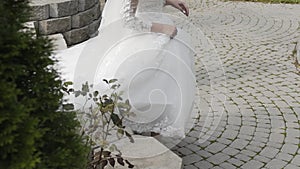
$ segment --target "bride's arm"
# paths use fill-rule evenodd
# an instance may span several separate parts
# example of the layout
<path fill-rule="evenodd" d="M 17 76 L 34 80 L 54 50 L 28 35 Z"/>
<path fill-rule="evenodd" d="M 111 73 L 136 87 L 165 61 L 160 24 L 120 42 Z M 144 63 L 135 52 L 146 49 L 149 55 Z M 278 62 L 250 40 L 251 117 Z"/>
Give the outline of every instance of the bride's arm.
<path fill-rule="evenodd" d="M 124 0 L 124 5 L 122 13 L 124 24 L 127 27 L 131 29 L 132 29 L 145 32 L 153 32 L 166 34 L 172 38 L 177 35 L 177 30 L 175 26 L 164 24 L 148 22 L 142 20 L 135 16 L 136 11 L 139 0 Z"/>
<path fill-rule="evenodd" d="M 166 0 L 165 6 L 166 5 L 170 5 L 179 10 L 184 14 L 187 16 L 189 15 L 189 9 L 187 5 L 183 2 L 180 0 Z"/>

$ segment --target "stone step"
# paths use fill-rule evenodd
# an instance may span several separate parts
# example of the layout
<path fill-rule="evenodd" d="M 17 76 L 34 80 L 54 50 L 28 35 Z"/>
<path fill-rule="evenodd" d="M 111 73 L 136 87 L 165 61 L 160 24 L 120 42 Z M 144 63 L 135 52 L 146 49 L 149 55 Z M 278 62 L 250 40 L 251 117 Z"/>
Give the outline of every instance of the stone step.
<path fill-rule="evenodd" d="M 123 158 L 126 159 L 135 166 L 135 169 L 182 169 L 182 159 L 154 138 L 152 137 L 148 137 L 137 135 L 133 136 L 135 142 L 131 143 L 128 138 L 124 138 L 119 140 L 115 143 L 117 147 L 121 150 Z M 122 169 L 125 167 L 116 163 L 116 165 L 114 168 L 108 164 L 107 169 Z"/>

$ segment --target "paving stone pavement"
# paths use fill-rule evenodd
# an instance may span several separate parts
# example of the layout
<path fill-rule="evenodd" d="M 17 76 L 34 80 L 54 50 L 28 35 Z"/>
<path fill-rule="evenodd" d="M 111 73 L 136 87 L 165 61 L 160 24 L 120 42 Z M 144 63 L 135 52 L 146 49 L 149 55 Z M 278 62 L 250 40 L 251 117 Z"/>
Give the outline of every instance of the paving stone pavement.
<path fill-rule="evenodd" d="M 196 48 L 197 52 L 196 61 L 196 73 L 198 88 L 198 104 L 199 114 L 195 118 L 194 126 L 185 139 L 171 149 L 183 158 L 184 169 L 209 168 L 222 168 L 226 169 L 239 168 L 247 168 L 251 169 L 262 168 L 288 168 L 293 169 L 300 168 L 300 77 L 297 73 L 294 64 L 293 51 L 300 34 L 300 5 L 251 3 L 241 2 L 220 2 L 204 3 L 200 4 L 195 1 L 190 2 L 191 10 L 191 15 L 187 20 L 194 26 L 201 30 L 213 48 L 208 49 L 203 39 L 196 39 L 200 42 Z M 202 35 L 196 36 L 192 37 L 201 38 Z M 194 29 L 195 34 L 200 33 Z M 214 67 L 215 62 L 219 65 Z M 211 72 L 219 72 L 214 74 Z"/>

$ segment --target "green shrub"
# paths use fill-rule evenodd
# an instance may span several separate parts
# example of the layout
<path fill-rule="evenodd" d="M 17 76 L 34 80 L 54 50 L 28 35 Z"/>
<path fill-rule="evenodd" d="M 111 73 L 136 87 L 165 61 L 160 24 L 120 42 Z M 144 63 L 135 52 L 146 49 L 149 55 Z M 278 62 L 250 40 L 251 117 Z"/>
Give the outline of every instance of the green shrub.
<path fill-rule="evenodd" d="M 78 134 L 79 123 L 75 119 L 75 112 L 58 111 L 62 101 L 62 83 L 59 77 L 59 74 L 53 67 L 56 61 L 50 58 L 52 46 L 48 39 L 41 37 L 35 38 L 30 31 L 24 31 L 23 23 L 28 20 L 28 2 L 25 0 L 1 0 L 0 3 L 0 105 L 0 169 L 31 169 L 35 168 L 42 169 L 72 169 L 74 168 L 83 169 L 86 164 L 86 156 L 89 149 L 84 144 L 82 139 Z"/>

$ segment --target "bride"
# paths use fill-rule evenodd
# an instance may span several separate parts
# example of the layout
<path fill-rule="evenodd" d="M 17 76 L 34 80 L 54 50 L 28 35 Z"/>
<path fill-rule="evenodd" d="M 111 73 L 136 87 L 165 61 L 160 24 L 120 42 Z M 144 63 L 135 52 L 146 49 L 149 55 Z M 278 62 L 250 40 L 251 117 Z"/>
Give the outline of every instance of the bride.
<path fill-rule="evenodd" d="M 124 94 L 123 98 L 128 99 L 133 108 L 133 111 L 136 115 L 125 120 L 124 124 L 133 130 L 140 133 L 145 132 L 154 132 L 166 137 L 184 137 L 186 126 L 193 108 L 193 104 L 195 91 L 195 85 L 193 51 L 191 48 L 190 36 L 185 32 L 175 26 L 168 14 L 162 12 L 164 6 L 169 5 L 179 9 L 184 15 L 189 16 L 189 11 L 185 3 L 178 0 L 107 0 L 102 13 L 102 19 L 99 31 L 99 35 L 85 43 L 70 48 L 62 54 L 64 62 L 65 72 L 66 76 L 73 78 L 74 84 L 74 88 L 79 87 L 86 81 L 90 83 L 97 84 L 99 88 L 104 88 L 98 83 L 104 79 L 118 79 Z M 75 100 L 76 104 L 80 105 L 81 100 Z"/>

